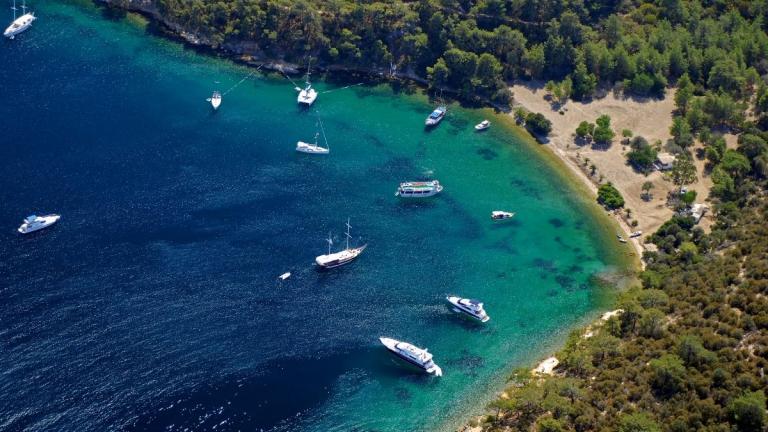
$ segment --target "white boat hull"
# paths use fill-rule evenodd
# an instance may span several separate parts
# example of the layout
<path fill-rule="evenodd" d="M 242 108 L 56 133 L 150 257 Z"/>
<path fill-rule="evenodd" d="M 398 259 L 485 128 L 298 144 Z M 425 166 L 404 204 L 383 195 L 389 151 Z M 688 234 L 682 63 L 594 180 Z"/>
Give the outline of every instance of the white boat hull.
<path fill-rule="evenodd" d="M 462 314 L 483 323 L 488 322 L 491 318 L 485 313 L 484 309 L 482 314 L 479 314 L 459 302 L 463 299 L 460 297 L 454 296 L 450 296 L 445 299 L 454 307 L 454 311 Z"/>
<path fill-rule="evenodd" d="M 34 223 L 30 224 L 25 221 L 18 229 L 18 232 L 22 234 L 28 234 L 48 227 L 56 223 L 60 219 L 61 215 L 47 215 L 37 217 L 35 222 L 39 221 L 41 223 Z"/>
<path fill-rule="evenodd" d="M 31 26 L 33 21 L 37 19 L 32 13 L 27 13 L 18 18 L 11 23 L 5 30 L 3 34 L 6 37 L 10 39 L 14 39 L 16 35 L 20 34 L 26 30 Z"/>
<path fill-rule="evenodd" d="M 301 105 L 311 106 L 314 103 L 318 96 L 317 92 L 313 89 L 305 90 L 301 90 L 296 101 Z"/>
<path fill-rule="evenodd" d="M 442 369 L 438 365 L 433 362 L 428 366 L 426 366 L 415 361 L 400 353 L 397 347 L 397 345 L 402 342 L 391 338 L 379 337 L 380 341 L 388 350 L 391 353 L 403 361 L 427 373 L 438 377 L 442 375 Z"/>
<path fill-rule="evenodd" d="M 296 151 L 309 154 L 329 154 L 330 150 L 326 148 L 312 144 L 299 141 L 297 142 Z"/>
<path fill-rule="evenodd" d="M 316 264 L 320 267 L 326 269 L 331 269 L 345 265 L 355 260 L 365 249 L 367 245 L 360 246 L 362 247 L 346 249 L 335 253 L 316 257 Z"/>

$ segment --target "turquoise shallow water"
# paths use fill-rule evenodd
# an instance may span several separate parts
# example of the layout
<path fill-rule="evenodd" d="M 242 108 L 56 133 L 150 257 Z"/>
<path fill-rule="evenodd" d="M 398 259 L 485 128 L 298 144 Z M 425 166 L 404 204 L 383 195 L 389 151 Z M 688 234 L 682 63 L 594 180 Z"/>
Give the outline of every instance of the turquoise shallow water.
<path fill-rule="evenodd" d="M 435 131 L 425 132 L 422 123 L 433 106 L 420 94 L 395 93 L 385 85 L 352 87 L 318 82 L 321 93 L 314 111 L 297 108 L 292 84 L 282 78 L 257 76 L 225 95 L 221 110 L 213 114 L 205 100 L 214 89 L 225 91 L 249 73 L 246 68 L 198 54 L 148 34 L 137 18 L 110 20 L 89 3 L 49 2 L 34 5 L 40 18 L 22 38 L 3 42 L 3 99 L 15 102 L 0 106 L 5 131 L 0 152 L 0 299 L 0 430 L 250 430 L 363 431 L 446 430 L 483 406 L 514 366 L 528 365 L 564 337 L 568 330 L 604 307 L 609 296 L 593 282 L 596 276 L 627 266 L 614 246 L 611 226 L 512 128 L 488 112 L 451 107 L 449 116 Z M 316 272 L 312 259 L 325 251 L 324 237 L 332 230 L 340 242 L 345 218 L 351 217 L 355 239 L 370 245 L 358 262 L 332 272 Z M 440 380 L 417 374 L 394 362 L 377 342 L 382 335 L 408 340 L 429 348 L 446 374 Z M 403 202 L 392 196 L 399 181 L 437 177 L 446 188 L 438 198 L 422 202 Z M 453 293 L 484 299 L 492 321 L 481 326 L 459 318 L 445 305 L 444 296 Z M 333 153 L 323 158 L 294 153 L 295 141 L 314 135 L 317 112 L 322 118 Z M 23 238 L 13 230 L 28 212 L 55 212 L 64 215 L 57 227 Z M 510 223 L 492 224 L 488 215 L 497 208 L 518 212 Z M 480 135 L 471 126 L 490 115 L 495 127 Z M 281 285 L 275 278 L 286 270 L 295 274 Z"/>

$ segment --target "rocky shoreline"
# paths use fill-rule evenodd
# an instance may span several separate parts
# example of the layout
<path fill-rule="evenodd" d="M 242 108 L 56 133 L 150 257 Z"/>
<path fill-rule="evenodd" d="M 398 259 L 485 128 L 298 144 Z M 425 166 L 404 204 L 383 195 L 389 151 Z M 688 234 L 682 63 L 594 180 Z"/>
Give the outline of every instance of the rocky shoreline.
<path fill-rule="evenodd" d="M 230 42 L 219 45 L 204 37 L 189 31 L 178 24 L 164 17 L 150 0 L 92 0 L 96 3 L 108 7 L 140 14 L 158 25 L 163 36 L 180 42 L 205 54 L 223 56 L 237 63 L 259 68 L 263 70 L 288 75 L 298 75 L 304 73 L 306 68 L 302 65 L 279 59 L 271 58 L 264 54 L 256 43 L 251 41 Z M 397 82 L 412 83 L 424 88 L 429 88 L 429 81 L 409 69 L 404 71 L 370 67 L 360 67 L 341 64 L 325 64 L 321 62 L 312 66 L 314 70 L 323 72 L 355 76 L 364 76 L 376 82 Z M 500 105 L 486 98 L 477 97 L 480 106 L 487 106 L 501 112 L 510 112 L 511 107 Z M 458 96 L 459 91 L 447 87 L 439 90 L 450 95 Z"/>

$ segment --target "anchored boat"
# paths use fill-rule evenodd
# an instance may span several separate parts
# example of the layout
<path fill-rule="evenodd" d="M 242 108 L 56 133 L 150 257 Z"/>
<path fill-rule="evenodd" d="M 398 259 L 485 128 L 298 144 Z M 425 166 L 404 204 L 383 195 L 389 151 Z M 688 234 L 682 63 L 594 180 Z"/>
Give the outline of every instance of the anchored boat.
<path fill-rule="evenodd" d="M 400 184 L 395 194 L 395 196 L 406 198 L 421 198 L 433 196 L 441 192 L 444 189 L 436 179 L 431 181 L 421 182 L 405 182 Z"/>
<path fill-rule="evenodd" d="M 434 126 L 440 123 L 447 113 L 447 106 L 438 106 L 428 117 L 425 122 L 425 126 L 429 127 Z"/>
<path fill-rule="evenodd" d="M 484 309 L 482 302 L 478 300 L 463 298 L 456 296 L 446 296 L 447 301 L 453 305 L 455 311 L 471 317 L 484 323 L 490 320 L 490 318 Z"/>
<path fill-rule="evenodd" d="M 25 218 L 22 224 L 18 229 L 18 233 L 26 234 L 43 229 L 52 225 L 58 221 L 61 216 L 57 214 L 52 214 L 41 216 L 31 215 Z"/>
<path fill-rule="evenodd" d="M 301 105 L 310 106 L 314 103 L 317 98 L 318 94 L 316 90 L 312 86 L 310 80 L 310 69 L 311 59 L 309 60 L 307 69 L 305 85 L 304 90 L 298 87 L 294 88 L 300 93 L 297 98 L 297 102 Z"/>
<path fill-rule="evenodd" d="M 314 144 L 301 141 L 297 141 L 296 151 L 304 153 L 313 154 L 329 154 L 330 151 L 326 136 L 323 129 L 322 124 L 318 117 L 318 122 L 320 129 L 323 133 L 323 137 L 325 142 L 326 147 L 318 146 L 318 139 L 321 132 L 316 132 L 314 139 Z"/>
<path fill-rule="evenodd" d="M 27 7 L 25 2 L 21 5 L 23 13 L 21 17 L 16 18 L 16 2 L 14 0 L 12 9 L 13 11 L 13 21 L 5 30 L 3 34 L 6 38 L 13 39 L 17 35 L 28 29 L 37 18 L 36 18 L 32 12 L 28 13 L 26 11 Z"/>
<path fill-rule="evenodd" d="M 490 121 L 486 120 L 483 120 L 482 122 L 476 125 L 475 126 L 475 130 L 478 131 L 483 131 L 488 129 L 491 125 Z"/>
<path fill-rule="evenodd" d="M 492 211 L 491 218 L 494 220 L 501 220 L 510 219 L 514 217 L 515 213 L 511 212 L 503 211 L 496 210 L 498 211 Z"/>
<path fill-rule="evenodd" d="M 404 361 L 420 369 L 429 374 L 436 376 L 442 376 L 442 370 L 433 360 L 433 355 L 425 349 L 420 348 L 406 342 L 399 341 L 395 339 L 384 337 L 379 337 L 381 343 L 393 354 Z"/>
<path fill-rule="evenodd" d="M 346 235 L 346 248 L 336 253 L 331 253 L 331 250 L 333 243 L 331 236 L 327 239 L 328 245 L 328 254 L 317 256 L 315 262 L 320 267 L 326 269 L 336 268 L 349 263 L 356 259 L 366 248 L 368 244 L 355 248 L 350 248 L 349 243 L 351 226 L 348 219 L 346 224 L 347 228 Z"/>
<path fill-rule="evenodd" d="M 218 91 L 214 91 L 211 98 L 207 99 L 211 104 L 214 110 L 217 110 L 221 104 L 222 100 L 222 96 L 220 92 Z"/>

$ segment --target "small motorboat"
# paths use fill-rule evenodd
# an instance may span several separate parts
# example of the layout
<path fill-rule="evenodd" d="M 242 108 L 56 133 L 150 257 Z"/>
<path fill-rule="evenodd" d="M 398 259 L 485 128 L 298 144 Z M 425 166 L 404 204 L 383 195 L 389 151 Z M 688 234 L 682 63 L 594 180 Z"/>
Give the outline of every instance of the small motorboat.
<path fill-rule="evenodd" d="M 483 131 L 488 129 L 491 125 L 490 121 L 486 120 L 483 120 L 482 122 L 478 124 L 474 127 L 476 131 Z"/>
<path fill-rule="evenodd" d="M 209 100 L 214 110 L 217 110 L 221 104 L 222 100 L 222 96 L 220 92 L 218 91 L 214 91 L 212 96 Z"/>
<path fill-rule="evenodd" d="M 430 127 L 435 126 L 440 123 L 447 113 L 447 107 L 441 105 L 434 110 L 428 117 L 425 122 L 425 127 Z"/>
<path fill-rule="evenodd" d="M 494 220 L 501 220 L 510 219 L 514 217 L 515 213 L 511 212 L 501 211 L 492 211 L 491 218 Z"/>
<path fill-rule="evenodd" d="M 641 236 L 643 232 L 641 231 L 634 231 L 636 232 L 632 232 L 629 236 L 629 238 L 635 238 Z"/>
<path fill-rule="evenodd" d="M 623 236 L 617 235 L 618 241 L 621 243 L 627 243 L 627 240 L 622 237 Z"/>
<path fill-rule="evenodd" d="M 19 233 L 26 234 L 40 230 L 48 227 L 54 224 L 59 220 L 61 216 L 57 214 L 51 214 L 42 216 L 31 215 L 25 218 L 21 226 L 17 230 Z"/>
<path fill-rule="evenodd" d="M 287 280 L 289 277 L 290 279 L 291 273 L 289 272 L 287 272 L 282 274 L 277 278 L 280 279 L 282 281 Z"/>

